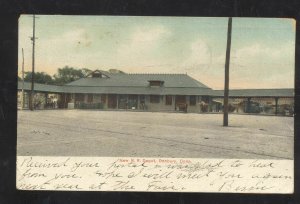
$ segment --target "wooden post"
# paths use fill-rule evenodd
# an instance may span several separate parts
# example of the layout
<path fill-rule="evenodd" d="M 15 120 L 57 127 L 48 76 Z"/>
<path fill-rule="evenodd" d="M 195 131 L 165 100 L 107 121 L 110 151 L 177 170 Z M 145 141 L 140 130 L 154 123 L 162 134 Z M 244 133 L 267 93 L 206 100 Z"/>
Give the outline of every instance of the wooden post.
<path fill-rule="evenodd" d="M 64 95 L 64 103 L 63 108 L 67 108 L 66 94 L 68 93 L 63 93 Z"/>
<path fill-rule="evenodd" d="M 278 115 L 278 99 L 280 98 L 276 97 L 275 98 L 275 115 Z"/>
<path fill-rule="evenodd" d="M 116 97 L 117 103 L 117 109 L 119 109 L 119 95 L 118 93 Z"/>
<path fill-rule="evenodd" d="M 224 110 L 223 117 L 223 126 L 228 126 L 228 106 L 229 88 L 229 70 L 230 58 L 231 40 L 232 22 L 232 18 L 230 17 L 228 21 L 228 25 L 227 40 L 226 58 L 225 65 L 225 76 L 224 93 L 224 107 L 223 112 Z"/>
<path fill-rule="evenodd" d="M 248 97 L 247 100 L 247 102 L 245 110 L 246 113 L 250 113 L 251 105 L 251 97 Z"/>
<path fill-rule="evenodd" d="M 126 95 L 126 101 L 125 106 L 126 104 L 126 110 L 128 110 L 128 95 Z"/>
<path fill-rule="evenodd" d="M 44 109 L 48 108 L 47 105 L 48 93 L 47 91 L 44 95 L 45 100 Z"/>

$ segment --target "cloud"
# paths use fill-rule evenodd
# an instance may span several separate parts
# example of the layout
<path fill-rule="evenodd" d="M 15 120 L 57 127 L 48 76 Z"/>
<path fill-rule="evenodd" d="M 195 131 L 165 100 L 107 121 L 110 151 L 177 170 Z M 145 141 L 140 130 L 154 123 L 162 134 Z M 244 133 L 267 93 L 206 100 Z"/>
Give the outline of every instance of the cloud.
<path fill-rule="evenodd" d="M 294 74 L 294 48 L 293 43 L 287 42 L 285 44 L 281 45 L 268 46 L 264 44 L 254 44 L 250 46 L 245 46 L 241 48 L 237 49 L 232 52 L 230 67 L 230 72 L 231 82 L 233 87 L 246 88 L 246 84 L 248 84 L 248 87 L 271 88 L 282 87 L 293 87 L 294 81 L 293 72 Z"/>
<path fill-rule="evenodd" d="M 230 88 L 268 88 L 289 87 L 293 87 L 294 83 L 294 62 L 295 52 L 294 45 L 291 41 L 286 43 L 277 45 L 272 47 L 265 44 L 260 44 L 256 43 L 249 46 L 244 46 L 237 49 L 233 49 L 231 53 L 230 66 Z M 225 53 L 216 56 L 212 55 L 210 63 L 209 63 L 209 51 L 205 45 L 206 44 L 199 41 L 198 43 L 194 43 L 194 54 L 191 53 L 190 62 L 194 62 L 195 68 L 188 71 L 189 74 L 195 78 L 211 87 L 219 89 L 223 88 L 224 79 L 225 57 Z M 205 69 L 196 59 L 202 59 L 202 62 L 205 62 L 211 66 Z"/>
<path fill-rule="evenodd" d="M 243 64 L 245 66 L 248 64 L 271 64 L 275 63 L 284 64 L 288 64 L 293 63 L 294 59 L 294 47 L 292 43 L 290 42 L 286 42 L 285 44 L 277 46 L 269 46 L 262 44 L 255 43 L 250 46 L 246 46 L 233 51 L 231 56 L 232 60 L 232 62 L 239 64 Z"/>
<path fill-rule="evenodd" d="M 212 55 L 211 50 L 209 46 L 206 42 L 201 39 L 197 39 L 190 44 L 189 52 L 190 52 L 189 56 L 182 62 L 181 66 L 186 67 L 187 70 L 195 70 L 203 68 L 203 67 L 206 68 L 210 66 L 212 62 Z"/>
<path fill-rule="evenodd" d="M 66 46 L 70 46 L 74 48 L 79 47 L 85 46 L 86 47 L 90 46 L 92 41 L 91 37 L 85 29 L 81 28 L 78 29 L 69 31 L 68 31 L 59 36 L 52 37 L 45 39 L 42 43 L 46 44 L 47 45 L 51 45 L 51 47 L 59 46 L 63 45 Z"/>
<path fill-rule="evenodd" d="M 43 36 L 37 36 L 39 37 L 36 41 L 36 70 L 39 71 L 46 69 L 48 73 L 52 74 L 55 73 L 57 68 L 65 66 L 65 65 L 77 67 L 86 67 L 90 64 L 95 64 L 97 59 L 102 53 L 98 51 L 96 52 L 90 52 L 90 54 L 86 54 L 87 50 L 91 47 L 91 43 L 93 42 L 93 37 L 84 29 L 80 28 L 64 32 L 60 35 L 51 36 L 43 39 Z M 31 59 L 32 45 L 30 41 L 26 39 L 22 39 L 22 46 L 27 46 L 24 48 L 25 54 L 25 70 L 31 70 Z M 21 60 L 19 60 L 19 66 L 21 66 Z M 22 31 L 22 35 L 24 36 L 24 31 Z M 25 28 L 22 29 L 25 30 Z"/>
<path fill-rule="evenodd" d="M 123 65 L 139 66 L 143 67 L 155 64 L 158 62 L 155 56 L 161 46 L 163 46 L 164 40 L 168 39 L 171 35 L 171 32 L 164 27 L 165 26 L 149 26 L 137 27 L 133 32 L 128 41 L 120 45 L 119 46 L 116 51 L 116 58 L 118 61 L 120 66 Z"/>
<path fill-rule="evenodd" d="M 155 26 L 151 27 L 143 26 L 145 27 L 140 27 L 136 28 L 132 36 L 131 37 L 131 43 L 134 44 L 147 43 L 151 44 L 159 41 L 160 39 L 169 37 L 171 33 L 169 32 L 171 31 L 167 30 L 164 26 Z"/>

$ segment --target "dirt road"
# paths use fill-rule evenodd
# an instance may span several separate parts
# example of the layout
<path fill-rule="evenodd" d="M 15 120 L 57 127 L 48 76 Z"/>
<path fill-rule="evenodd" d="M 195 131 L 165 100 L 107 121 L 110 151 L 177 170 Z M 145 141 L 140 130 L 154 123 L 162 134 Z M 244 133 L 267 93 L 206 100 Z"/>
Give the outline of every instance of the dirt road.
<path fill-rule="evenodd" d="M 17 155 L 48 156 L 71 156 L 146 157 L 210 158 L 277 159 L 293 159 L 294 127 L 293 122 L 294 118 L 290 117 L 241 115 L 229 115 L 229 121 L 230 127 L 222 127 L 222 114 L 199 114 L 136 112 L 79 110 L 42 110 L 33 112 L 27 111 L 18 111 L 18 128 Z"/>

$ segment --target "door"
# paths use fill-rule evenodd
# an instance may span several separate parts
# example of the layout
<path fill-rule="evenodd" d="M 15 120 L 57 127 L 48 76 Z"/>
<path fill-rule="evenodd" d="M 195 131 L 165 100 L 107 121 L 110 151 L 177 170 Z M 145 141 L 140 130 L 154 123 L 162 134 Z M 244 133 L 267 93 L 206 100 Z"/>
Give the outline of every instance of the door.
<path fill-rule="evenodd" d="M 187 109 L 186 96 L 184 95 L 179 95 L 175 96 L 175 110 L 179 110 L 182 111 L 180 110 L 186 111 Z"/>
<path fill-rule="evenodd" d="M 186 103 L 186 96 L 184 95 L 177 95 L 175 98 L 175 103 L 176 105 L 181 103 L 184 104 Z"/>
<path fill-rule="evenodd" d="M 129 95 L 128 98 L 128 109 L 137 109 L 138 103 L 138 95 Z"/>
<path fill-rule="evenodd" d="M 117 95 L 115 94 L 109 94 L 108 97 L 108 108 L 115 109 L 117 106 Z"/>

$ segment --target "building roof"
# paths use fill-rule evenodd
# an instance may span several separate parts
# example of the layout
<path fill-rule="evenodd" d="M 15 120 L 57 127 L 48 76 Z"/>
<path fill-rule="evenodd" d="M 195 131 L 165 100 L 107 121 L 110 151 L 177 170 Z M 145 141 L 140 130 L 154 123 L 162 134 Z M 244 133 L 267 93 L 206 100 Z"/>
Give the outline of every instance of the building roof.
<path fill-rule="evenodd" d="M 41 84 L 35 83 L 34 90 L 39 92 L 60 93 L 81 93 L 104 94 L 137 94 L 160 95 L 212 95 L 212 89 L 208 88 L 186 87 L 148 87 L 150 86 L 144 87 L 130 87 L 122 86 L 124 87 L 114 86 L 109 86 L 105 87 L 105 86 L 100 87 L 94 86 L 73 86 L 69 85 L 61 86 Z M 24 90 L 31 90 L 31 83 L 28 82 L 24 82 Z M 18 89 L 21 90 L 22 88 L 22 82 L 18 82 Z"/>
<path fill-rule="evenodd" d="M 86 77 L 62 86 L 42 84 L 35 83 L 34 90 L 39 92 L 60 93 L 80 93 L 103 94 L 134 94 L 157 95 L 208 95 L 216 97 L 221 97 L 225 94 L 223 90 L 213 90 L 202 83 L 185 74 L 130 74 L 117 72 L 115 73 L 110 73 L 106 71 L 96 70 Z M 232 97 L 294 97 L 294 89 L 236 89 L 229 91 L 229 96 Z M 31 90 L 31 83 L 27 82 L 24 82 L 24 90 Z M 150 86 L 150 81 L 161 81 L 160 86 Z M 23 83 L 19 81 L 18 86 L 18 90 L 22 89 Z"/>
<path fill-rule="evenodd" d="M 148 87 L 102 87 L 70 86 L 61 86 L 41 84 L 35 83 L 34 90 L 39 92 L 60 93 L 88 93 L 99 94 L 103 93 L 120 94 L 135 94 L 170 95 L 208 95 L 216 97 L 223 97 L 224 93 L 224 90 L 219 90 L 192 88 L 176 88 Z M 294 89 L 288 88 L 286 89 L 234 89 L 229 91 L 229 96 L 232 97 L 294 97 Z M 31 83 L 27 82 L 24 82 L 24 90 L 31 90 Z M 21 90 L 22 88 L 22 82 L 18 81 L 18 89 Z"/>
<path fill-rule="evenodd" d="M 294 89 L 290 88 L 286 88 L 284 89 L 233 89 L 229 91 L 229 96 L 232 97 L 258 97 L 256 96 L 263 97 L 294 97 Z M 212 96 L 218 96 L 223 97 L 224 95 L 224 90 L 214 90 Z"/>
<path fill-rule="evenodd" d="M 88 77 L 80 79 L 65 85 L 68 86 L 86 86 L 93 87 L 91 86 L 102 87 L 145 87 L 149 86 L 149 81 L 163 81 L 164 88 L 206 88 L 210 88 L 186 74 L 137 74 L 115 73 L 105 73 L 110 77 L 96 78 Z"/>
<path fill-rule="evenodd" d="M 59 93 L 63 93 L 64 91 L 64 86 L 51 85 L 36 83 L 34 83 L 34 90 L 37 91 L 42 92 Z M 18 90 L 21 90 L 23 88 L 25 90 L 31 90 L 31 83 L 29 82 L 24 82 L 24 88 L 22 81 L 18 81 Z"/>

